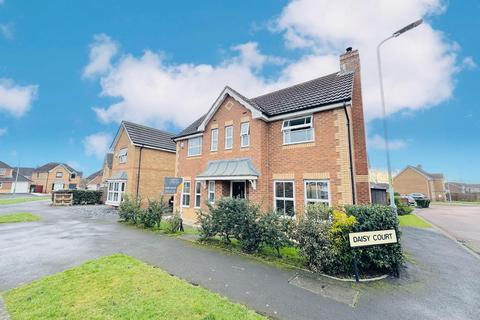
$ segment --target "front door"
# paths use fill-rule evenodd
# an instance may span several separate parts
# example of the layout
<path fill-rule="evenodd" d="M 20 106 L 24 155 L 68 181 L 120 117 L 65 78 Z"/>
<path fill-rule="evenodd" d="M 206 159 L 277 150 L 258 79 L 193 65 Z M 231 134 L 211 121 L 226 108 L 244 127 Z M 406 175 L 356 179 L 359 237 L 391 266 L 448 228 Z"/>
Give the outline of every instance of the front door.
<path fill-rule="evenodd" d="M 232 197 L 235 198 L 240 198 L 244 199 L 245 197 L 245 182 L 233 181 L 231 186 L 232 190 Z"/>

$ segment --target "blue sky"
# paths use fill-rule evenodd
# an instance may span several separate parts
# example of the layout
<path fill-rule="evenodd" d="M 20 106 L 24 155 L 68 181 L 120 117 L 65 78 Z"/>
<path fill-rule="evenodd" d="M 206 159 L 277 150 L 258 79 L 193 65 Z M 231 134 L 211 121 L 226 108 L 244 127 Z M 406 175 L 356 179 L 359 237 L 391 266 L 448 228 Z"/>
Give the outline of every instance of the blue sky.
<path fill-rule="evenodd" d="M 379 0 L 368 0 L 369 4 L 353 8 L 354 0 L 338 1 L 186 1 L 181 3 L 152 1 L 26 1 L 0 0 L 0 159 L 12 165 L 35 166 L 51 161 L 67 162 L 88 174 L 100 168 L 103 153 L 123 118 L 175 132 L 203 113 L 211 104 L 224 85 L 230 85 L 250 97 L 338 70 L 338 56 L 349 44 L 360 50 L 370 165 L 375 168 L 385 167 L 378 87 L 374 51 L 376 43 L 400 27 L 420 17 L 425 17 L 426 24 L 386 44 L 384 50 L 385 85 L 392 150 L 392 165 L 397 170 L 409 164 L 422 164 L 427 171 L 446 173 L 447 179 L 480 183 L 480 171 L 476 160 L 480 158 L 479 66 L 480 61 L 478 37 L 480 1 L 443 2 L 435 0 L 402 1 L 389 8 Z"/>

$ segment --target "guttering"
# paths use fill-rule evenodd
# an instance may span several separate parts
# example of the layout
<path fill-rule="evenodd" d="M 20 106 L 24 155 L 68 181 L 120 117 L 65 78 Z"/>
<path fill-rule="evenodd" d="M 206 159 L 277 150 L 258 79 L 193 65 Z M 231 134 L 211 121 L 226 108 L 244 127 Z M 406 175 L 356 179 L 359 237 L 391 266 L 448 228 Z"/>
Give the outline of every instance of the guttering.
<path fill-rule="evenodd" d="M 139 162 L 137 172 L 137 178 L 136 193 L 136 197 L 138 200 L 139 192 L 139 188 L 140 176 L 140 172 L 142 156 L 142 151 L 144 147 L 143 144 L 142 146 L 138 146 L 140 147 Z"/>
<path fill-rule="evenodd" d="M 350 118 L 348 114 L 347 107 L 346 103 L 344 102 L 343 108 L 344 110 L 347 122 L 348 145 L 349 155 L 349 165 L 351 182 L 351 186 L 352 198 L 353 204 L 356 204 L 355 180 L 354 176 L 353 165 L 352 150 L 351 137 L 351 133 Z"/>

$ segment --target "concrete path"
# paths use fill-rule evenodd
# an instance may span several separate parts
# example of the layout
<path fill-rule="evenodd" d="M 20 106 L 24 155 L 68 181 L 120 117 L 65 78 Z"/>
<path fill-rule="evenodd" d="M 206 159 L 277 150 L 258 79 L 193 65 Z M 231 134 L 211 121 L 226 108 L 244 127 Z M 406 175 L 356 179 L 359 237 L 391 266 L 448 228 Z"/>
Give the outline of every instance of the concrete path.
<path fill-rule="evenodd" d="M 337 283 L 326 279 L 315 279 L 308 275 L 280 269 L 247 258 L 197 246 L 185 241 L 126 226 L 116 222 L 116 217 L 107 215 L 96 217 L 83 215 L 71 208 L 52 207 L 44 201 L 0 207 L 0 214 L 16 211 L 27 211 L 41 215 L 43 219 L 38 222 L 0 225 L 0 292 L 48 275 L 61 271 L 90 259 L 118 252 L 125 253 L 157 266 L 179 277 L 207 288 L 269 316 L 283 319 L 477 319 L 480 306 L 480 261 L 451 240 L 434 230 L 404 229 L 403 244 L 409 254 L 409 264 L 401 278 L 366 284 Z"/>
<path fill-rule="evenodd" d="M 445 231 L 467 246 L 474 251 L 480 254 L 480 206 L 474 206 L 460 205 L 456 206 L 450 205 L 433 205 L 427 209 L 417 209 L 416 213 Z"/>

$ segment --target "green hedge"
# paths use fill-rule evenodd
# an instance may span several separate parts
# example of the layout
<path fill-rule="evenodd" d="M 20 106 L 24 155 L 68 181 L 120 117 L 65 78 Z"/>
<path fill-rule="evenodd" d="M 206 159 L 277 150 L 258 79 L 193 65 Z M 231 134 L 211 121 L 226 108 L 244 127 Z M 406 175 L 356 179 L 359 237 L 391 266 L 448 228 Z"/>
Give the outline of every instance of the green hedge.
<path fill-rule="evenodd" d="M 73 194 L 73 205 L 77 205 L 98 204 L 102 204 L 102 191 L 96 190 L 60 190 L 52 193 L 52 202 L 53 200 L 53 193 L 66 193 Z"/>
<path fill-rule="evenodd" d="M 416 199 L 415 202 L 416 200 L 417 207 L 422 208 L 428 208 L 431 200 L 429 199 Z"/>

